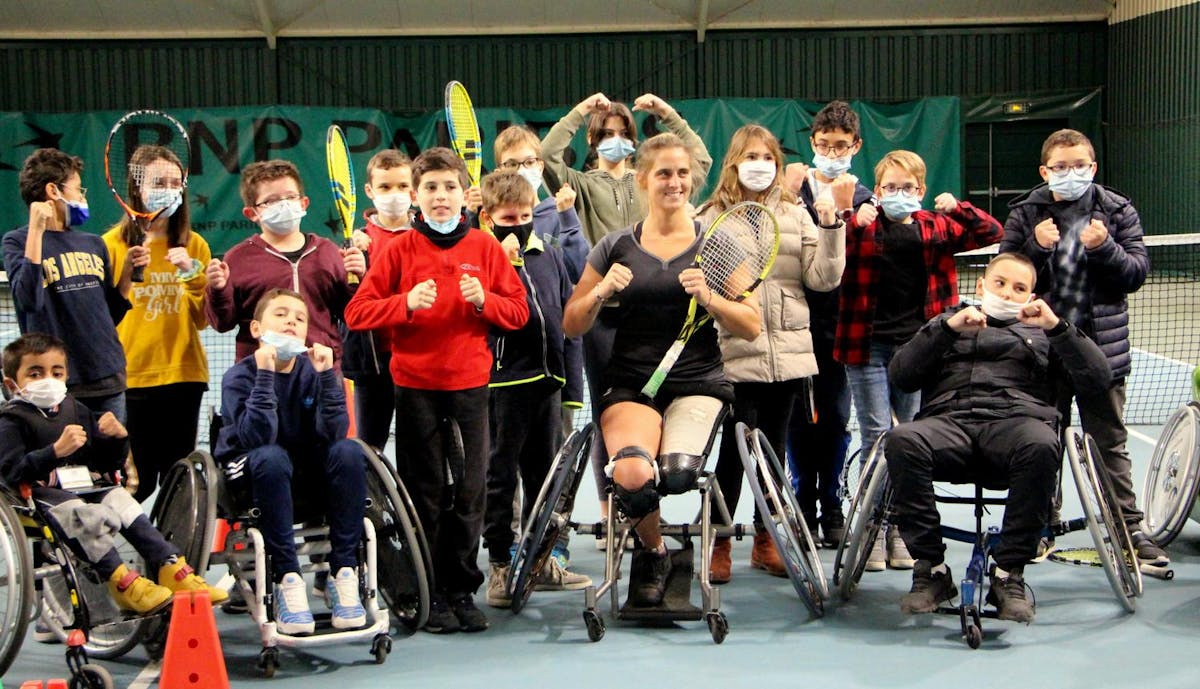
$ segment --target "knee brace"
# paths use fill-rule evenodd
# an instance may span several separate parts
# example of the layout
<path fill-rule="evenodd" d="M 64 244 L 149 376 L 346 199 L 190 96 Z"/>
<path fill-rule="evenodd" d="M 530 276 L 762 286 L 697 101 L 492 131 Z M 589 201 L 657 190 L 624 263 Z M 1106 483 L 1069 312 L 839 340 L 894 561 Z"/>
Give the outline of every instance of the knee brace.
<path fill-rule="evenodd" d="M 682 453 L 670 453 L 660 455 L 659 462 L 661 477 L 660 492 L 667 495 L 684 493 L 694 488 L 705 461 L 705 456 Z"/>
<path fill-rule="evenodd" d="M 637 457 L 646 461 L 651 467 L 654 473 L 654 477 L 635 490 L 626 489 L 616 481 L 612 481 L 613 496 L 618 508 L 632 519 L 639 519 L 655 511 L 660 501 L 660 495 L 656 488 L 660 478 L 658 467 L 647 450 L 636 446 L 628 446 L 618 451 L 605 467 L 605 472 L 611 481 L 615 464 L 620 459 Z"/>

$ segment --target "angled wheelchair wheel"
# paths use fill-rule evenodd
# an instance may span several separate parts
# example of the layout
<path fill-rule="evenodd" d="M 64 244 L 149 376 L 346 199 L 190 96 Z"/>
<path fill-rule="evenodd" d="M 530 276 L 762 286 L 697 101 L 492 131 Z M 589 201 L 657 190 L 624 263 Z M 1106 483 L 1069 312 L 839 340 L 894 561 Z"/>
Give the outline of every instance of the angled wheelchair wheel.
<path fill-rule="evenodd" d="M 759 429 L 750 430 L 744 423 L 738 423 L 735 430 L 739 453 L 750 486 L 763 519 L 770 522 L 767 528 L 783 561 L 788 575 L 798 595 L 813 615 L 819 617 L 824 615 L 824 599 L 828 597 L 828 589 L 815 545 L 778 458 L 766 437 Z"/>
<path fill-rule="evenodd" d="M 843 502 L 850 502 L 857 493 L 862 477 L 862 470 L 866 462 L 863 456 L 863 450 L 859 448 L 847 456 L 838 478 L 838 497 Z"/>
<path fill-rule="evenodd" d="M 1153 452 L 1142 494 L 1145 514 L 1143 524 L 1145 534 L 1164 547 L 1171 543 L 1180 533 L 1194 509 L 1200 487 L 1197 480 L 1200 475 L 1200 403 L 1193 401 L 1177 410 L 1165 425 Z"/>
<path fill-rule="evenodd" d="M 401 480 L 391 465 L 366 444 L 359 441 L 368 461 L 367 474 L 368 505 L 364 514 L 375 527 L 377 542 L 377 582 L 386 606 L 401 624 L 410 631 L 418 629 L 427 622 L 430 606 L 430 592 L 433 579 L 428 547 L 410 498 Z"/>
<path fill-rule="evenodd" d="M 843 600 L 850 600 L 864 571 L 868 557 L 890 506 L 890 484 L 883 448 L 884 436 L 880 436 L 872 446 L 863 464 L 857 490 L 849 505 L 846 528 L 835 557 L 833 580 Z"/>
<path fill-rule="evenodd" d="M 28 544 L 20 518 L 11 505 L 7 491 L 0 491 L 0 676 L 4 675 L 19 651 L 23 642 L 35 597 L 32 566 Z"/>
<path fill-rule="evenodd" d="M 1135 608 L 1134 599 L 1140 595 L 1142 587 L 1141 574 L 1135 561 L 1136 555 L 1123 522 L 1117 519 L 1101 486 L 1103 480 L 1098 471 L 1099 451 L 1089 435 L 1081 436 L 1068 430 L 1067 437 L 1068 459 L 1077 488 L 1089 532 L 1095 544 L 1100 561 L 1119 604 L 1128 612 L 1133 612 Z"/>
<path fill-rule="evenodd" d="M 521 611 L 535 587 L 535 578 L 549 558 L 562 530 L 568 527 L 576 493 L 586 466 L 596 431 L 595 424 L 589 423 L 583 429 L 572 432 L 556 455 L 531 510 L 530 517 L 519 541 L 506 584 L 511 597 L 511 608 L 514 614 Z"/>

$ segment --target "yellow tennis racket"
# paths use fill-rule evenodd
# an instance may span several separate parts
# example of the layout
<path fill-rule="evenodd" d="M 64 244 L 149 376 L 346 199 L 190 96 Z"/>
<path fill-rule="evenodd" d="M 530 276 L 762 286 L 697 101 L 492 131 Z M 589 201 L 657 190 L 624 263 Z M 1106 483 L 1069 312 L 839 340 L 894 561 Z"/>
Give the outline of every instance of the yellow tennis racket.
<path fill-rule="evenodd" d="M 445 112 L 449 136 L 454 150 L 467 166 L 469 181 L 471 186 L 477 186 L 480 180 L 482 156 L 482 142 L 474 109 L 469 95 L 465 87 L 459 81 L 450 81 L 445 88 Z"/>
<path fill-rule="evenodd" d="M 336 125 L 332 125 L 327 129 L 326 152 L 326 162 L 335 210 L 342 228 L 343 240 L 343 248 L 353 247 L 354 216 L 356 208 L 356 192 L 354 175 L 348 147 L 343 131 Z M 347 279 L 352 284 L 358 282 L 358 277 L 352 274 Z"/>

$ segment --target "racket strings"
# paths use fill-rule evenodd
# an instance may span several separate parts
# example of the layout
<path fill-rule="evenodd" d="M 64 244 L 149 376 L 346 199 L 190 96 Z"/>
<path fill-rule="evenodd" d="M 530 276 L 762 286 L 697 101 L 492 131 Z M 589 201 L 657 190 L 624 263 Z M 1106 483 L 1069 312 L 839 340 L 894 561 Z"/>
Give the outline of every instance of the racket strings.
<path fill-rule="evenodd" d="M 774 246 L 775 237 L 770 219 L 751 208 L 741 212 L 727 215 L 718 220 L 719 225 L 713 229 L 701 248 L 697 262 L 703 273 L 709 287 L 728 299 L 739 299 L 759 281 L 770 264 Z"/>

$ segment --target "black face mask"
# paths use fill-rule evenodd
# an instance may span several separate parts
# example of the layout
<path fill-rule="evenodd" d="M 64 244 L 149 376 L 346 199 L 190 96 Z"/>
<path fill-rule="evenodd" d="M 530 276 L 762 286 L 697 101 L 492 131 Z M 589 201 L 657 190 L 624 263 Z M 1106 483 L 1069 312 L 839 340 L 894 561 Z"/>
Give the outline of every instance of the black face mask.
<path fill-rule="evenodd" d="M 523 252 L 533 229 L 533 221 L 521 225 L 503 226 L 497 224 L 493 225 L 493 232 L 498 241 L 502 241 L 510 234 L 516 235 L 519 247 Z"/>

